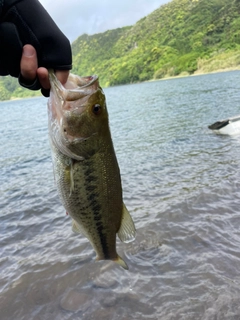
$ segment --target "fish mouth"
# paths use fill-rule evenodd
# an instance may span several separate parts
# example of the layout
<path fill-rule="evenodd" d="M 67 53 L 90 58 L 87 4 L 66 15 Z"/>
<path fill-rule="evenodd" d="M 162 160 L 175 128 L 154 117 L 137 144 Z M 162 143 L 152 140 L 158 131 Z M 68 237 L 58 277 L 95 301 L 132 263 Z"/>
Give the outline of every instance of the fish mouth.
<path fill-rule="evenodd" d="M 50 139 L 55 147 L 59 149 L 60 152 L 69 157 L 76 160 L 83 160 L 85 158 L 71 151 L 71 146 L 73 146 L 83 142 L 89 139 L 97 133 L 92 134 L 88 137 L 82 137 L 66 136 L 63 127 L 63 123 L 64 113 L 67 111 L 72 111 L 76 108 L 75 101 L 82 99 L 90 95 L 99 88 L 98 76 L 95 75 L 91 76 L 80 77 L 76 75 L 70 74 L 67 82 L 65 86 L 63 86 L 56 76 L 53 70 L 49 70 L 49 78 L 51 86 L 51 90 L 50 97 L 48 104 L 49 120 L 49 133 Z"/>
<path fill-rule="evenodd" d="M 71 74 L 69 75 L 68 82 L 66 86 L 63 86 L 59 80 L 57 78 L 53 70 L 49 70 L 49 77 L 52 90 L 53 90 L 60 100 L 65 101 L 69 101 L 69 102 L 78 100 L 92 93 L 93 90 L 97 90 L 99 86 L 98 77 L 97 75 L 81 77 Z"/>

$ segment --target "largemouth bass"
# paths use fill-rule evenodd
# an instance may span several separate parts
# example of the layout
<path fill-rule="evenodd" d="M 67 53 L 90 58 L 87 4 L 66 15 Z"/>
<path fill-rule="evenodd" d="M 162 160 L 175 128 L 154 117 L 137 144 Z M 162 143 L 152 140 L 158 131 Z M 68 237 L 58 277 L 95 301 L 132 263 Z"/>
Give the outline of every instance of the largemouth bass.
<path fill-rule="evenodd" d="M 100 86 L 97 76 L 81 77 L 71 74 L 65 86 L 60 83 L 53 72 L 49 70 L 49 77 L 51 85 L 50 97 L 48 102 L 49 132 L 55 180 L 61 201 L 67 212 L 72 217 L 72 227 L 73 231 L 81 233 L 88 238 L 97 255 L 96 260 L 113 260 L 127 270 L 128 266 L 116 252 L 116 233 L 122 242 L 131 242 L 135 237 L 135 229 L 133 221 L 123 202 L 120 173 L 110 133 L 105 96 Z"/>

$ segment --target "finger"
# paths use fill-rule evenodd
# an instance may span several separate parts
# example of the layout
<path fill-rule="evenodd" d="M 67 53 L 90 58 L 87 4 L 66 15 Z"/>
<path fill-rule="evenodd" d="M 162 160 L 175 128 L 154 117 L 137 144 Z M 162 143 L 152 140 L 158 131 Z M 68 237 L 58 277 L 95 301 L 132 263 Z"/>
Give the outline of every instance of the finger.
<path fill-rule="evenodd" d="M 67 82 L 69 74 L 69 70 L 61 70 L 63 71 L 58 70 L 55 72 L 57 79 L 58 77 L 58 79 L 63 85 Z"/>
<path fill-rule="evenodd" d="M 21 74 L 24 79 L 31 81 L 35 79 L 36 77 L 38 65 L 37 64 L 37 57 L 36 52 L 33 46 L 29 45 L 25 45 L 23 48 L 22 56 L 20 64 Z"/>
<path fill-rule="evenodd" d="M 41 67 L 37 69 L 37 75 L 40 83 L 42 87 L 42 88 L 46 89 L 50 89 L 50 83 L 48 74 L 48 70 L 46 69 L 47 68 Z"/>
<path fill-rule="evenodd" d="M 48 71 L 46 68 L 40 67 L 37 71 L 37 75 L 39 79 L 41 86 L 45 89 L 49 89 L 50 87 L 50 83 L 48 75 Z M 68 70 L 64 70 L 62 71 L 56 71 L 56 76 L 60 82 L 64 85 L 67 81 L 69 75 L 69 71 Z"/>

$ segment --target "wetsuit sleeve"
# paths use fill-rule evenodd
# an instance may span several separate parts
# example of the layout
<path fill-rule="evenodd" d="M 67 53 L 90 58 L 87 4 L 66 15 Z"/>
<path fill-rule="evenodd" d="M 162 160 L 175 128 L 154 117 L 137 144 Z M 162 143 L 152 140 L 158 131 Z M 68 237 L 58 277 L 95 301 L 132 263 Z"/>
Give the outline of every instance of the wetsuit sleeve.
<path fill-rule="evenodd" d="M 69 41 L 66 37 L 60 30 L 38 0 L 0 0 L 0 75 L 10 75 L 14 77 L 19 77 L 20 73 L 20 62 L 22 54 L 22 49 L 25 44 L 31 44 L 36 49 L 39 67 L 53 68 L 59 70 L 70 70 L 72 66 L 72 58 L 71 47 Z M 40 84 L 36 83 L 33 87 L 26 85 L 29 89 L 35 90 L 40 89 Z"/>

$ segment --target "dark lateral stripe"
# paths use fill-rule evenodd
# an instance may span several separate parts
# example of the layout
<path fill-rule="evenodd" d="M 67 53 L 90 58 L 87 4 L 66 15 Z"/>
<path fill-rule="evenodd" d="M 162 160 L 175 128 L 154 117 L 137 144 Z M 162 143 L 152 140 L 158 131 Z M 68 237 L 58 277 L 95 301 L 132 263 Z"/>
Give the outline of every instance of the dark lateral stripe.
<path fill-rule="evenodd" d="M 97 193 L 89 193 L 87 197 L 87 199 L 90 203 L 94 203 L 92 202 L 97 201 L 98 195 Z"/>
<path fill-rule="evenodd" d="M 99 215 L 94 215 L 94 221 L 100 221 L 101 220 L 101 216 Z"/>
<path fill-rule="evenodd" d="M 101 206 L 99 202 L 99 195 L 96 191 L 97 186 L 91 184 L 94 182 L 98 180 L 98 178 L 94 175 L 94 171 L 93 169 L 88 167 L 86 171 L 84 172 L 85 176 L 85 186 L 87 193 L 87 199 L 89 203 L 90 208 L 93 213 L 93 219 L 94 219 L 93 223 L 95 223 L 98 236 L 99 237 L 103 253 L 105 259 L 110 259 L 110 255 L 107 240 L 106 233 L 104 233 L 104 229 L 103 224 L 101 220 Z"/>
<path fill-rule="evenodd" d="M 109 259 L 110 257 L 107 240 L 106 234 L 104 233 L 104 229 L 103 224 L 101 220 L 101 216 L 100 209 L 101 211 L 101 207 L 99 204 L 92 207 L 94 217 L 95 225 L 96 223 L 96 228 L 101 244 L 102 249 L 105 259 Z"/>
<path fill-rule="evenodd" d="M 93 208 L 94 214 L 96 214 L 98 212 L 99 215 L 101 208 L 102 207 L 98 204 L 96 204 Z"/>
<path fill-rule="evenodd" d="M 92 191 L 96 190 L 97 187 L 93 185 L 87 185 L 86 187 L 86 191 L 90 192 L 94 192 Z"/>
<path fill-rule="evenodd" d="M 97 181 L 97 177 L 93 175 L 86 175 L 85 178 L 86 182 L 89 183 Z"/>
<path fill-rule="evenodd" d="M 109 253 L 107 241 L 106 236 L 105 232 L 104 234 L 103 231 L 104 229 L 101 221 L 98 221 L 96 224 L 97 229 L 98 233 L 98 237 L 99 236 L 103 251 L 104 257 L 106 259 L 110 259 L 110 255 Z"/>

